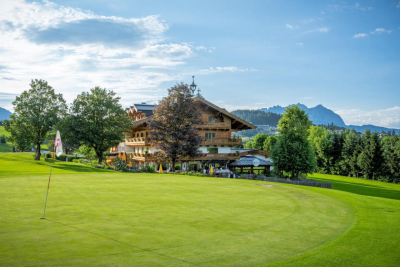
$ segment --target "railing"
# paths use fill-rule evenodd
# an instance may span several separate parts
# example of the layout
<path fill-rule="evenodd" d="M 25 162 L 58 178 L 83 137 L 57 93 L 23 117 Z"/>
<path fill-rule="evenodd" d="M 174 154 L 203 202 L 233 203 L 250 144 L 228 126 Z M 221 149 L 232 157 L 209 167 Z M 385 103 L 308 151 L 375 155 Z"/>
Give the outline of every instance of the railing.
<path fill-rule="evenodd" d="M 196 125 L 196 128 L 205 129 L 231 129 L 231 123 L 225 122 L 203 122 L 202 124 Z"/>
<path fill-rule="evenodd" d="M 235 153 L 224 153 L 214 154 L 211 153 L 207 154 L 202 154 L 194 158 L 193 160 L 214 160 L 212 159 L 219 160 L 232 160 L 239 159 L 240 157 L 240 155 Z"/>
<path fill-rule="evenodd" d="M 220 145 L 226 145 L 231 146 L 240 145 L 242 142 L 243 141 L 239 138 L 232 139 L 230 138 L 224 138 L 226 139 L 220 138 L 222 139 L 204 139 L 201 145 L 215 145 L 213 146 Z"/>
<path fill-rule="evenodd" d="M 131 146 L 149 146 L 151 145 L 151 141 L 150 138 L 140 137 L 133 138 L 135 137 L 131 138 L 127 138 L 126 141 L 126 145 Z"/>

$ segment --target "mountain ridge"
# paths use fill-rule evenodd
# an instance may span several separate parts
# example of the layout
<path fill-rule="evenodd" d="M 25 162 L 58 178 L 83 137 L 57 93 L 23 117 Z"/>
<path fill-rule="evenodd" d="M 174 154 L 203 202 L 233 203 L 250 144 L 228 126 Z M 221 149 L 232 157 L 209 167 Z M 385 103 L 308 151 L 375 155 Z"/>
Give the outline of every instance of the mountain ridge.
<path fill-rule="evenodd" d="M 0 108 L 0 120 L 6 120 L 6 119 L 8 120 L 10 115 L 12 114 L 11 112 L 1 107 Z"/>
<path fill-rule="evenodd" d="M 314 107 L 310 108 L 303 104 L 299 103 L 295 104 L 289 105 L 289 107 L 295 105 L 299 106 L 302 109 L 306 111 L 312 121 L 314 125 L 326 125 L 332 123 L 337 126 L 355 130 L 358 132 L 363 132 L 368 129 L 373 132 L 390 131 L 394 130 L 399 135 L 400 130 L 396 128 L 389 128 L 380 126 L 370 125 L 372 124 L 358 126 L 356 125 L 346 125 L 341 116 L 337 114 L 333 111 L 327 108 L 320 104 Z M 279 105 L 268 108 L 262 108 L 259 110 L 266 112 L 271 112 L 281 114 L 283 114 L 287 107 L 283 107 Z"/>

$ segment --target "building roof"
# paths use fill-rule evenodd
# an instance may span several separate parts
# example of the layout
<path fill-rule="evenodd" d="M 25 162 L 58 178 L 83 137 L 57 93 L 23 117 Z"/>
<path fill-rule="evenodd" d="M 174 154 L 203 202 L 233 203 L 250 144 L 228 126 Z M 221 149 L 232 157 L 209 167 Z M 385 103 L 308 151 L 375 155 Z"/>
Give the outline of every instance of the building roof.
<path fill-rule="evenodd" d="M 155 106 L 156 105 L 144 104 L 134 104 L 134 108 L 135 107 L 137 111 L 153 111 Z"/>
<path fill-rule="evenodd" d="M 241 123 L 243 125 L 243 129 L 241 130 L 250 129 L 256 129 L 257 127 L 250 123 L 234 115 L 223 108 L 221 108 L 208 101 L 201 97 L 195 97 L 194 100 L 194 102 L 200 102 L 205 104 L 206 105 L 211 107 L 234 120 Z"/>
<path fill-rule="evenodd" d="M 217 106 L 208 101 L 201 97 L 194 97 L 194 102 L 200 102 L 208 106 L 209 106 L 225 115 L 230 118 L 233 119 L 234 123 L 239 123 L 240 126 L 239 126 L 241 130 L 250 129 L 254 129 L 257 127 L 252 124 L 232 114 L 224 109 Z M 146 122 L 148 121 L 144 119 L 148 119 L 152 117 L 155 106 L 156 105 L 140 104 L 133 104 L 135 105 L 131 107 L 129 111 L 132 112 L 137 111 L 146 113 L 146 117 L 147 118 L 136 121 L 135 120 L 133 125 L 138 126 L 142 123 Z M 237 129 L 239 128 L 234 128 Z"/>
<path fill-rule="evenodd" d="M 247 155 L 245 156 L 230 163 L 229 162 L 229 166 L 234 167 L 246 167 L 253 166 L 253 161 L 254 159 L 258 159 L 259 161 L 259 165 L 257 166 L 270 166 L 272 165 L 270 161 L 268 160 L 261 159 L 251 155 Z"/>

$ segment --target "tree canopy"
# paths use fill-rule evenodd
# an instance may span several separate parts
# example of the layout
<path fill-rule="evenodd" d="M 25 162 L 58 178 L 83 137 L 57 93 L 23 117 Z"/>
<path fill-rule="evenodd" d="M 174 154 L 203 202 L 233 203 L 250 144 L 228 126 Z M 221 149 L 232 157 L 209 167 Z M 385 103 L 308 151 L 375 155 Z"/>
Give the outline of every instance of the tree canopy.
<path fill-rule="evenodd" d="M 199 153 L 198 149 L 202 140 L 201 139 L 200 135 L 197 134 L 195 126 L 201 123 L 201 115 L 194 105 L 191 92 L 187 84 L 180 83 L 168 89 L 168 96 L 163 99 L 155 109 L 153 118 L 150 122 L 151 134 L 151 138 L 153 145 L 161 150 L 158 155 L 172 161 L 172 171 L 175 171 L 175 163 L 178 158 L 193 158 Z"/>
<path fill-rule="evenodd" d="M 62 95 L 63 94 L 56 94 L 54 90 L 46 81 L 36 79 L 31 81 L 30 85 L 31 89 L 24 91 L 21 95 L 16 97 L 16 99 L 13 103 L 14 107 L 14 113 L 10 116 L 10 120 L 4 120 L 5 130 L 11 133 L 10 140 L 18 150 L 23 151 L 31 147 L 33 143 L 36 147 L 36 153 L 35 160 L 40 160 L 41 152 L 41 144 L 45 141 L 48 134 L 53 130 L 60 120 L 65 114 L 67 107 Z"/>
<path fill-rule="evenodd" d="M 72 143 L 81 145 L 85 145 L 89 148 L 93 148 L 100 164 L 104 157 L 104 153 L 108 151 L 110 147 L 118 145 L 124 139 L 124 132 L 130 129 L 132 120 L 127 116 L 126 112 L 119 103 L 120 98 L 115 96 L 114 92 L 99 87 L 95 87 L 88 92 L 84 92 L 78 95 L 71 105 L 68 115 L 62 123 L 61 130 L 67 143 Z"/>
<path fill-rule="evenodd" d="M 280 120 L 278 124 L 279 135 L 278 136 L 277 143 L 272 147 L 271 156 L 274 162 L 274 169 L 276 168 L 278 172 L 285 172 L 290 173 L 292 178 L 297 177 L 302 173 L 311 173 L 314 171 L 316 164 L 314 156 L 314 152 L 307 138 L 309 134 L 308 129 L 310 128 L 311 124 L 307 114 L 297 106 L 293 104 L 293 106 L 286 108 L 285 112 Z"/>

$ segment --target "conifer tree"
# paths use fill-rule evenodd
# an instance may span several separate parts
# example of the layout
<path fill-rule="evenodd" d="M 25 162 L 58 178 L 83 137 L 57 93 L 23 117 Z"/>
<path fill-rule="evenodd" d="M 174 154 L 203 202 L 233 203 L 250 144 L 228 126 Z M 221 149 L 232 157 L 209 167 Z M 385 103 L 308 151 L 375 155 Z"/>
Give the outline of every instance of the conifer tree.
<path fill-rule="evenodd" d="M 371 134 L 369 130 L 366 130 L 362 139 L 363 147 L 361 153 L 358 158 L 358 163 L 365 178 L 371 179 L 375 179 L 376 176 L 381 172 L 381 168 L 383 161 L 383 154 L 381 144 L 377 133 Z"/>

